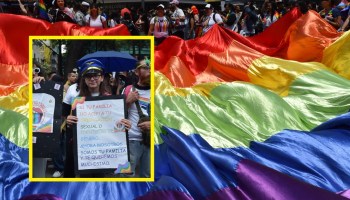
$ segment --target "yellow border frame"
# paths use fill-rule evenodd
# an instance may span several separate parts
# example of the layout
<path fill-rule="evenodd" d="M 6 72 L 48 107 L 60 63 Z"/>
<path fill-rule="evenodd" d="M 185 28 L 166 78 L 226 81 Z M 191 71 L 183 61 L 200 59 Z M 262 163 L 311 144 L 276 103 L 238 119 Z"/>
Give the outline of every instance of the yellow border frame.
<path fill-rule="evenodd" d="M 150 167 L 150 178 L 33 178 L 33 152 L 32 148 L 33 148 L 32 142 L 33 138 L 32 125 L 33 121 L 32 114 L 33 105 L 32 104 L 32 99 L 33 93 L 31 85 L 33 85 L 32 75 L 33 67 L 33 61 L 32 63 L 33 53 L 33 40 L 37 39 L 46 40 L 85 40 L 150 40 L 151 48 L 150 47 L 151 70 L 151 138 L 154 138 L 154 86 L 154 37 L 150 36 L 30 36 L 29 39 L 29 104 L 29 156 L 29 181 L 32 182 L 143 182 L 147 181 L 152 182 L 154 181 L 154 140 L 155 139 L 151 140 L 150 151 L 151 166 Z"/>

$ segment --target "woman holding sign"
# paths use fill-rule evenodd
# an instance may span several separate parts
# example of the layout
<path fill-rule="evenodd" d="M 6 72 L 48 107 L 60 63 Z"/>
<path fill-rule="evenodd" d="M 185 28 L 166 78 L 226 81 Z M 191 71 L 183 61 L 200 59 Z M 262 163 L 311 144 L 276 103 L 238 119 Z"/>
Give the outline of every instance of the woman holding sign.
<path fill-rule="evenodd" d="M 102 63 L 94 59 L 90 59 L 82 64 L 81 69 L 80 76 L 82 77 L 79 83 L 79 90 L 78 97 L 87 97 L 106 96 L 111 95 L 107 92 L 106 87 L 103 82 L 104 78 L 104 67 Z M 74 154 L 73 149 L 72 134 L 73 130 L 72 129 L 72 125 L 78 123 L 78 117 L 71 114 L 67 116 L 67 129 L 68 129 L 67 133 L 70 132 L 70 137 L 67 135 L 70 139 L 68 139 L 67 148 L 67 153 L 64 173 L 64 177 L 75 177 L 74 168 Z M 125 127 L 126 130 L 129 130 L 131 127 L 131 122 L 126 119 L 121 119 L 120 122 L 116 122 L 116 126 L 120 127 L 121 126 Z M 89 177 L 102 177 L 105 175 L 100 173 L 101 174 L 89 174 Z M 67 110 L 67 105 L 63 107 Z"/>

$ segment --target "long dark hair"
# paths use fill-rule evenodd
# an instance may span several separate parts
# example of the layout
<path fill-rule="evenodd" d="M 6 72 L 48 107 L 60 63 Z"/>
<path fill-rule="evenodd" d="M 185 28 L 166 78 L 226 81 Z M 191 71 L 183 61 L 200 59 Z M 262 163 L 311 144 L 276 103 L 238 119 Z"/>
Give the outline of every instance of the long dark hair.
<path fill-rule="evenodd" d="M 90 92 L 86 83 L 85 84 L 85 79 L 83 76 L 80 80 L 79 85 L 78 83 L 79 89 L 80 91 L 78 96 L 84 96 L 89 97 L 91 96 L 91 92 Z M 108 94 L 108 92 L 106 88 L 107 88 L 103 80 L 100 84 L 99 89 L 100 96 L 104 96 L 104 95 Z"/>

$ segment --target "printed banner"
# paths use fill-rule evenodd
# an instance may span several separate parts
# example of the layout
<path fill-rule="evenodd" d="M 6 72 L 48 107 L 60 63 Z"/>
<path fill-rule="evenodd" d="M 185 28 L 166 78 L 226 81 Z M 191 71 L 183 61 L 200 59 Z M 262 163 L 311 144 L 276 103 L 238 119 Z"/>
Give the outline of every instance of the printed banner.
<path fill-rule="evenodd" d="M 78 121 L 76 128 L 75 138 L 76 142 L 76 168 L 79 173 L 84 173 L 88 170 L 112 169 L 116 173 L 130 173 L 130 168 L 128 152 L 128 142 L 127 131 L 120 121 L 125 118 L 125 106 L 123 97 L 112 96 L 107 97 L 77 97 L 73 104 L 73 109 L 75 108 Z"/>
<path fill-rule="evenodd" d="M 55 99 L 52 95 L 43 93 L 34 93 L 33 96 L 33 132 L 50 133 L 54 132 L 53 131 L 54 112 L 55 108 Z"/>

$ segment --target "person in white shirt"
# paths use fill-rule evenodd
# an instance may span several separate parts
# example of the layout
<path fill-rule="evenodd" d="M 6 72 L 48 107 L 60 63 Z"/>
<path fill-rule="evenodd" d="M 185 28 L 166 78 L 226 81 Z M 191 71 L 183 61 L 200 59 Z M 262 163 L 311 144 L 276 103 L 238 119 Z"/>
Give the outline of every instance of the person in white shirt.
<path fill-rule="evenodd" d="M 98 8 L 96 4 L 94 3 L 93 2 L 90 6 L 90 14 L 85 16 L 85 21 L 87 26 L 103 29 L 103 28 L 107 28 L 107 22 L 106 18 L 99 14 Z"/>
<path fill-rule="evenodd" d="M 170 23 L 169 21 L 164 14 L 165 12 L 165 8 L 163 4 L 161 4 L 157 6 L 157 15 L 151 19 L 150 24 L 148 35 L 152 35 L 153 34 L 155 38 L 155 45 L 159 45 L 164 39 L 168 37 L 169 33 L 168 31 Z"/>
<path fill-rule="evenodd" d="M 185 18 L 186 18 L 184 13 L 183 10 L 178 7 L 179 1 L 177 0 L 172 0 L 170 3 L 170 10 L 173 12 L 171 16 L 172 25 L 173 29 L 172 31 L 173 35 L 177 36 L 183 39 L 184 39 L 185 20 Z"/>
<path fill-rule="evenodd" d="M 216 24 L 221 25 L 223 24 L 223 21 L 220 15 L 221 14 L 215 13 L 213 12 L 213 8 L 210 3 L 205 6 L 206 18 L 204 19 L 203 26 L 203 31 L 202 35 L 204 35 L 212 26 Z"/>

